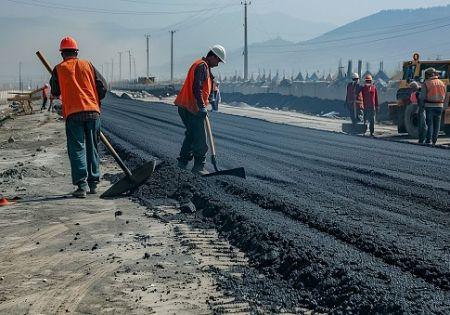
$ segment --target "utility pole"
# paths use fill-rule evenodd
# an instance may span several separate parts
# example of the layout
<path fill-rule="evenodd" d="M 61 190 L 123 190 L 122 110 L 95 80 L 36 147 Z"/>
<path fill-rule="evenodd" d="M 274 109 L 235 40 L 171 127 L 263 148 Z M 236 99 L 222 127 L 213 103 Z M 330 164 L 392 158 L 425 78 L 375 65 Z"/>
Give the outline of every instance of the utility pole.
<path fill-rule="evenodd" d="M 118 52 L 119 58 L 119 81 L 121 81 L 122 77 L 122 52 Z"/>
<path fill-rule="evenodd" d="M 129 60 L 129 80 L 131 83 L 132 75 L 131 60 L 131 50 L 128 50 Z"/>
<path fill-rule="evenodd" d="M 240 4 L 244 5 L 244 56 L 244 81 L 248 81 L 248 6 L 251 5 L 251 1 L 245 0 L 240 2 L 242 3 Z"/>
<path fill-rule="evenodd" d="M 146 41 L 146 45 L 147 67 L 147 73 L 146 71 L 147 80 L 149 79 L 150 75 L 150 68 L 149 51 L 149 40 L 151 36 L 148 34 L 145 35 Z"/>
<path fill-rule="evenodd" d="M 19 87 L 20 91 L 23 91 L 22 74 L 22 62 L 19 62 Z"/>
<path fill-rule="evenodd" d="M 134 70 L 134 79 L 136 80 L 137 79 L 136 66 L 136 61 L 134 56 L 133 59 L 133 64 L 134 68 L 133 66 Z"/>
<path fill-rule="evenodd" d="M 114 80 L 114 60 L 112 57 L 111 62 L 111 82 L 115 81 Z"/>
<path fill-rule="evenodd" d="M 171 83 L 173 83 L 174 71 L 174 46 L 173 41 L 174 37 L 174 33 L 177 31 L 173 30 L 171 32 L 170 30 L 171 36 L 171 74 L 170 79 Z"/>

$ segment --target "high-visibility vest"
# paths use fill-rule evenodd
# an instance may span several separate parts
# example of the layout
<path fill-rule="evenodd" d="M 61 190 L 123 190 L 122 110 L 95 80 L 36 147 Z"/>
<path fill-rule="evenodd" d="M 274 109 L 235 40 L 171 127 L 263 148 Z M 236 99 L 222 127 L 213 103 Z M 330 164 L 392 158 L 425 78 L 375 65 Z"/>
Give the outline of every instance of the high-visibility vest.
<path fill-rule="evenodd" d="M 57 65 L 56 69 L 61 95 L 62 109 L 63 117 L 66 118 L 73 114 L 81 112 L 91 111 L 100 113 L 100 101 L 96 87 L 95 80 L 95 72 L 91 63 L 87 61 L 74 58 L 70 58 Z"/>
<path fill-rule="evenodd" d="M 206 65 L 207 79 L 203 82 L 202 93 L 202 100 L 206 107 L 209 102 L 209 97 L 211 92 L 212 84 L 208 64 L 204 60 L 200 59 L 193 63 L 189 70 L 186 78 L 182 88 L 174 101 L 175 105 L 182 107 L 189 111 L 193 113 L 197 113 L 199 109 L 197 103 L 194 93 L 194 81 L 195 71 L 199 65 L 204 64 Z"/>
<path fill-rule="evenodd" d="M 439 78 L 435 77 L 425 81 L 425 84 L 427 89 L 427 93 L 425 103 L 441 105 L 443 105 L 446 95 L 446 86 Z"/>

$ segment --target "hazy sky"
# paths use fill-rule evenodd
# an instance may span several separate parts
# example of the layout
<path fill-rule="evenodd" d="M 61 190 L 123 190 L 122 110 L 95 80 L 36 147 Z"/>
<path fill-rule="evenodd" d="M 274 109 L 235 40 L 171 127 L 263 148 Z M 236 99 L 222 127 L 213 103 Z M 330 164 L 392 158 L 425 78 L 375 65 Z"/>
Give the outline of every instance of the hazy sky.
<path fill-rule="evenodd" d="M 228 11 L 233 10 L 240 10 L 240 0 L 104 0 L 79 0 L 75 1 L 47 0 L 0 0 L 0 15 L 27 16 L 40 16 L 50 14 L 81 19 L 94 19 L 102 21 L 112 21 L 132 27 L 149 27 L 162 26 L 194 16 L 202 16 L 202 9 L 223 8 Z M 303 0 L 252 0 L 251 10 L 261 13 L 272 11 L 278 11 L 307 20 L 320 21 L 340 25 L 385 9 L 415 8 L 450 4 L 450 0 L 333 0 L 323 0 L 319 1 Z M 185 14 L 174 14 L 152 15 L 146 13 L 160 11 L 173 13 L 183 11 Z M 112 12 L 123 11 L 139 12 L 143 15 L 129 14 L 113 14 Z M 87 12 L 93 9 L 110 11 L 106 13 Z M 77 9 L 81 8 L 85 11 L 72 10 L 71 5 Z M 64 9 L 50 8 L 54 6 L 59 6 Z"/>
<path fill-rule="evenodd" d="M 215 38 L 203 38 L 195 32 L 190 31 L 196 26 L 220 37 L 229 30 L 220 27 L 219 18 L 214 22 L 214 17 L 239 17 L 232 23 L 239 26 L 244 11 L 240 0 L 78 0 L 74 1 L 60 0 L 0 0 L 0 22 L 13 29 L 0 31 L 0 38 L 7 42 L 0 43 L 0 83 L 17 77 L 17 66 L 20 61 L 27 75 L 34 76 L 39 73 L 43 78 L 46 74 L 34 56 L 34 50 L 44 49 L 53 63 L 59 61 L 57 46 L 61 37 L 69 34 L 79 38 L 84 56 L 94 61 L 98 66 L 107 68 L 107 63 L 118 63 L 118 51 L 131 50 L 136 61 L 138 75 L 143 75 L 145 62 L 144 33 L 151 33 L 151 64 L 162 65 L 169 63 L 170 52 L 170 37 L 168 31 L 172 28 L 178 30 L 176 37 L 177 51 L 175 56 L 177 64 L 180 57 L 192 54 L 195 47 L 195 54 L 201 54 L 212 41 L 216 42 Z M 286 37 L 306 31 L 297 28 L 287 27 L 279 32 L 260 26 L 261 22 L 252 18 L 252 14 L 263 14 L 271 12 L 280 12 L 302 20 L 320 22 L 324 23 L 330 29 L 370 15 L 382 10 L 395 9 L 412 9 L 450 4 L 450 0 L 322 0 L 318 1 L 304 0 L 251 0 L 252 4 L 249 8 L 250 27 L 255 31 L 267 33 L 267 38 L 260 38 L 259 42 L 277 36 Z M 244 40 L 241 32 L 235 35 L 235 41 L 231 51 L 238 49 Z M 40 21 L 51 22 L 51 17 L 55 21 L 51 27 L 40 29 L 36 25 L 41 25 Z M 9 17 L 34 17 L 27 27 L 28 20 L 9 21 Z M 102 23 L 100 29 L 106 29 L 111 32 L 98 33 L 96 23 Z M 186 34 L 199 37 L 195 44 Z M 179 44 L 183 37 L 187 38 L 187 44 Z M 121 31 L 127 34 L 132 32 L 134 36 L 125 35 L 119 36 Z M 184 71 L 184 65 L 179 65 L 180 71 Z M 254 36 L 249 43 L 255 42 Z M 199 46 L 199 40 L 204 44 Z"/>

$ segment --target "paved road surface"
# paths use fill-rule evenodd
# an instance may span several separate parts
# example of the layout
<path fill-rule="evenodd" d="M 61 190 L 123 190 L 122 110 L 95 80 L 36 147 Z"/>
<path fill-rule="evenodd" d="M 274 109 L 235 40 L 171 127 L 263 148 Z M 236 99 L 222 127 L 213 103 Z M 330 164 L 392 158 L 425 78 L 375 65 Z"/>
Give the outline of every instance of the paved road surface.
<path fill-rule="evenodd" d="M 220 165 L 225 169 L 244 165 L 250 177 L 246 180 L 227 178 L 211 180 L 211 184 L 219 188 L 218 199 L 233 213 L 237 223 L 232 229 L 242 228 L 240 237 L 230 235 L 259 265 L 264 272 L 287 279 L 293 287 L 304 293 L 306 302 L 325 306 L 329 310 L 352 311 L 356 313 L 377 312 L 413 313 L 420 312 L 444 314 L 450 311 L 450 151 L 270 123 L 259 120 L 216 113 L 211 116 Z M 176 157 L 182 140 L 183 129 L 175 107 L 165 104 L 158 105 L 109 97 L 104 102 L 103 126 L 115 141 L 127 143 L 130 150 L 139 150 L 164 159 Z"/>

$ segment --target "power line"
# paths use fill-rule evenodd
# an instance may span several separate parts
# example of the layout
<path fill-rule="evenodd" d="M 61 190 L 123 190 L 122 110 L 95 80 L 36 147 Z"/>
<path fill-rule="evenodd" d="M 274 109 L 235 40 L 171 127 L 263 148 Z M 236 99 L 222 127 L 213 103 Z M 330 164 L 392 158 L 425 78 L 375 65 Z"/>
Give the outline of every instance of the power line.
<path fill-rule="evenodd" d="M 15 3 L 38 7 L 75 11 L 90 13 L 108 14 L 117 15 L 170 15 L 187 14 L 191 13 L 206 12 L 215 8 L 207 8 L 195 10 L 173 11 L 121 11 L 104 9 L 85 7 L 66 5 L 60 5 L 50 2 L 41 1 L 31 2 L 26 1 L 22 0 L 5 0 L 7 1 Z"/>
<path fill-rule="evenodd" d="M 410 32 L 402 34 L 395 35 L 366 41 L 351 43 L 353 47 L 354 46 L 375 43 L 392 39 L 408 36 L 414 35 L 450 26 L 450 23 L 446 23 L 448 24 L 441 25 L 423 30 L 419 31 Z M 261 54 L 270 54 L 291 53 L 306 52 L 311 51 L 327 49 L 331 48 L 348 47 L 348 43 L 340 45 L 334 45 L 323 47 L 319 47 L 308 49 L 300 49 L 285 51 L 269 51 L 267 52 L 261 51 L 255 52 Z M 269 45 L 265 47 L 270 47 Z"/>

